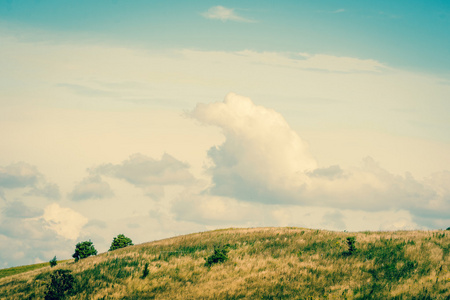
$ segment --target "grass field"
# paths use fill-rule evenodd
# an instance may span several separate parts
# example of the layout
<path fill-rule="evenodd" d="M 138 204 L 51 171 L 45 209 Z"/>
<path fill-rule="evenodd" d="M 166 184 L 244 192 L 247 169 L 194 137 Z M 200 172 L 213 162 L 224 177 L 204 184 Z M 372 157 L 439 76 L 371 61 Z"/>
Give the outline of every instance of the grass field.
<path fill-rule="evenodd" d="M 69 299 L 450 299 L 450 240 L 448 231 L 414 231 L 346 233 L 300 228 L 252 228 L 248 229 L 229 229 L 191 234 L 129 247 L 87 258 L 75 263 L 71 260 L 54 268 L 46 267 L 23 273 L 0 278 L 0 299 L 43 299 L 54 269 L 69 269 L 75 278 L 74 294 Z M 205 267 L 205 259 L 213 253 L 215 248 L 228 245 L 228 261 Z M 349 255 L 346 238 L 355 236 L 356 250 Z M 148 275 L 143 275 L 147 264 Z"/>
<path fill-rule="evenodd" d="M 31 265 L 21 266 L 4 269 L 0 269 L 0 279 L 4 277 L 6 277 L 18 274 L 23 273 L 34 270 L 39 269 L 50 266 L 49 262 L 45 262 L 47 263 L 40 263 Z M 62 261 L 57 261 L 58 264 L 64 263 L 72 260 L 64 260 Z"/>

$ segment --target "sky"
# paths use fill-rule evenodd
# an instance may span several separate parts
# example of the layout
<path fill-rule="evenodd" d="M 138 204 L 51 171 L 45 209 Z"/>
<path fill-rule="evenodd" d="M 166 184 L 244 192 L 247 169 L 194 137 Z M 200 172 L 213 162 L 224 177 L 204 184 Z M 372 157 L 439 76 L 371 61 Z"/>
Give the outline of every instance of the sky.
<path fill-rule="evenodd" d="M 56 254 L 58 259 L 70 258 L 77 242 L 91 240 L 99 252 L 107 251 L 115 235 L 125 234 L 136 244 L 184 234 L 229 227 L 294 226 L 341 231 L 443 229 L 450 226 L 450 48 L 450 3 L 446 1 L 234 1 L 166 1 L 0 0 L 0 268 L 50 261 Z"/>

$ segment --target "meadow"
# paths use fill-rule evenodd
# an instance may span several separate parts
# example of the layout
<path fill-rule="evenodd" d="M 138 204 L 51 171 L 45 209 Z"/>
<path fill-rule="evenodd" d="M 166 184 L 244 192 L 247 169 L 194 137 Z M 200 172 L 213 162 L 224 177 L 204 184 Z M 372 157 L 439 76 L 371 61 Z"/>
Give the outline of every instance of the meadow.
<path fill-rule="evenodd" d="M 58 269 L 69 270 L 75 279 L 74 288 L 68 299 L 450 299 L 450 232 L 442 230 L 426 231 L 362 232 L 339 232 L 288 227 L 272 228 L 225 229 L 191 234 L 123 248 L 83 259 L 76 263 L 72 260 L 61 262 L 54 268 L 46 266 L 33 270 L 0 278 L 0 299 L 44 299 L 53 272 Z M 227 249 L 227 260 L 209 265 L 204 262 L 219 248 Z M 349 252 L 348 237 L 354 237 L 355 249 Z"/>

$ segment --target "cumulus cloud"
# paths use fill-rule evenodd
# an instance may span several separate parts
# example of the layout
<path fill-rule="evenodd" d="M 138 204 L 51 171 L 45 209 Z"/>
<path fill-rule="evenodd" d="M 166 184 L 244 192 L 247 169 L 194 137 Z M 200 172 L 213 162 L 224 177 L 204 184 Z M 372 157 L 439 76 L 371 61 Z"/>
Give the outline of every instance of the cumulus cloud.
<path fill-rule="evenodd" d="M 166 153 L 165 153 L 159 161 L 141 154 L 134 154 L 128 159 L 117 165 L 111 164 L 105 164 L 90 170 L 90 173 L 108 176 L 124 180 L 131 184 L 144 189 L 149 196 L 158 198 L 162 196 L 164 192 L 163 187 L 169 185 L 183 185 L 192 183 L 196 180 L 189 170 L 189 165 L 178 160 Z"/>
<path fill-rule="evenodd" d="M 212 186 L 203 193 L 211 195 L 211 203 L 216 203 L 218 208 L 225 198 L 218 201 L 214 196 L 236 198 L 244 201 L 286 205 L 316 206 L 369 211 L 406 210 L 417 216 L 426 215 L 437 218 L 448 218 L 445 213 L 450 210 L 449 172 L 435 174 L 426 182 L 420 182 L 407 173 L 403 176 L 391 174 L 370 157 L 365 158 L 360 166 L 343 169 L 338 165 L 320 168 L 308 149 L 308 145 L 290 127 L 280 114 L 272 110 L 254 104 L 250 99 L 231 93 L 221 102 L 197 105 L 190 115 L 203 123 L 220 127 L 225 137 L 223 144 L 211 148 L 207 153 L 212 163 L 208 170 L 212 177 Z M 334 226 L 342 227 L 337 215 L 331 216 L 335 219 Z"/>
<path fill-rule="evenodd" d="M 250 200 L 252 196 L 262 197 L 276 190 L 289 190 L 305 183 L 310 178 L 304 174 L 317 168 L 317 163 L 309 151 L 307 143 L 300 138 L 296 132 L 291 129 L 285 120 L 279 113 L 261 106 L 257 106 L 248 98 L 231 93 L 226 96 L 225 101 L 208 104 L 200 104 L 191 112 L 191 116 L 206 124 L 219 126 L 226 138 L 225 142 L 219 146 L 213 147 L 209 150 L 208 154 L 214 164 L 209 170 L 213 178 L 214 185 L 212 189 L 212 193 L 224 196 L 243 198 Z M 262 191 L 257 193 L 249 193 L 257 190 Z"/>
<path fill-rule="evenodd" d="M 114 195 L 108 183 L 103 181 L 100 176 L 93 175 L 84 179 L 74 187 L 73 191 L 69 194 L 69 198 L 75 201 L 80 201 L 90 199 L 101 199 L 111 197 Z"/>
<path fill-rule="evenodd" d="M 241 16 L 235 13 L 234 9 L 228 8 L 221 6 L 214 6 L 216 7 L 212 7 L 202 14 L 202 16 L 208 19 L 214 19 L 224 21 L 222 22 L 229 21 L 244 22 L 248 23 L 251 22 L 255 22 L 254 20 L 248 19 Z"/>
<path fill-rule="evenodd" d="M 46 206 L 42 219 L 46 221 L 46 228 L 50 229 L 57 233 L 58 235 L 67 239 L 74 240 L 78 238 L 80 234 L 80 232 L 84 225 L 88 223 L 88 219 L 79 213 L 69 208 L 65 208 L 60 206 L 56 203 Z"/>

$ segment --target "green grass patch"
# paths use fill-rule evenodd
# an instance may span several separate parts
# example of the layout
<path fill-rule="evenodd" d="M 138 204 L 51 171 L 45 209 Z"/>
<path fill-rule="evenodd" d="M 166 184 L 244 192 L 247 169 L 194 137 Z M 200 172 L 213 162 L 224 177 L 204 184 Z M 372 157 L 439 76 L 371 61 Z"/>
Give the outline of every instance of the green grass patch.
<path fill-rule="evenodd" d="M 14 275 L 19 274 L 30 271 L 43 268 L 51 265 L 50 264 L 49 262 L 44 262 L 46 263 L 41 263 L 23 266 L 13 267 L 5 269 L 0 269 L 0 278 L 2 278 Z M 58 264 L 70 261 L 72 260 L 63 260 L 61 261 L 57 261 Z"/>
<path fill-rule="evenodd" d="M 42 268 L 48 266 L 50 266 L 50 263 L 46 262 L 47 263 L 42 263 L 24 266 L 14 267 L 0 270 L 0 278 L 1 278 L 18 274 L 34 270 Z"/>

